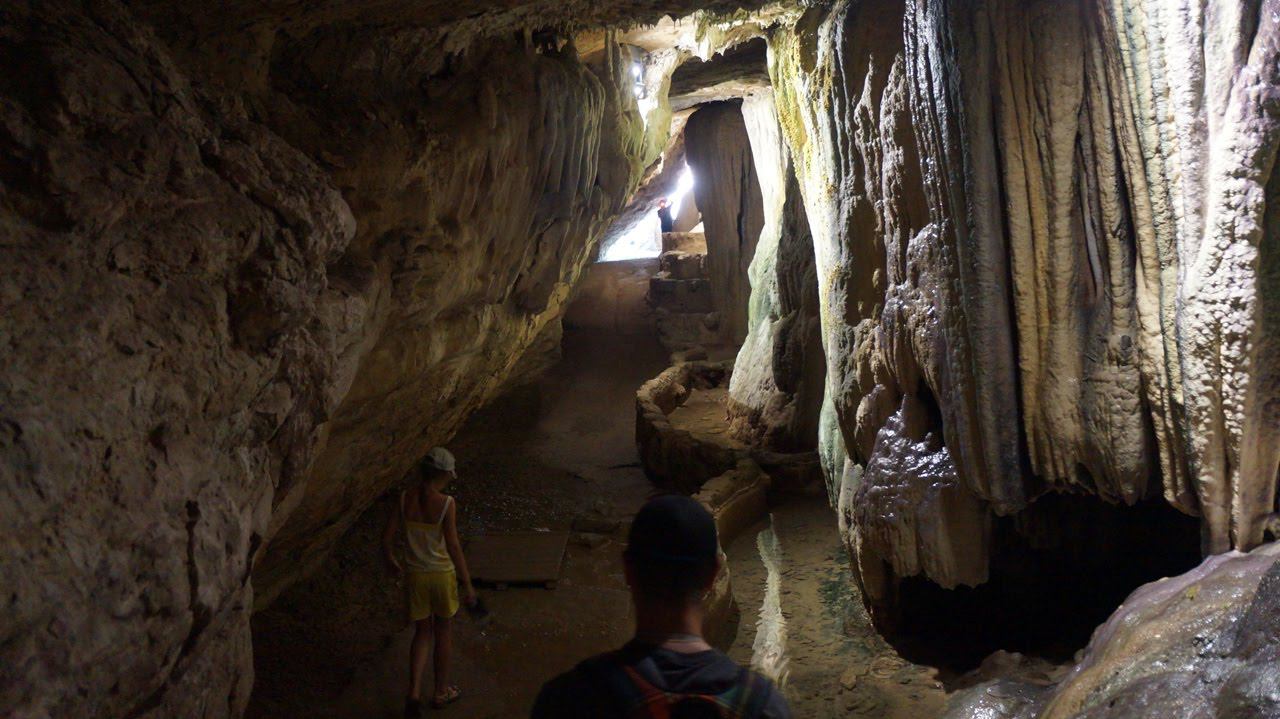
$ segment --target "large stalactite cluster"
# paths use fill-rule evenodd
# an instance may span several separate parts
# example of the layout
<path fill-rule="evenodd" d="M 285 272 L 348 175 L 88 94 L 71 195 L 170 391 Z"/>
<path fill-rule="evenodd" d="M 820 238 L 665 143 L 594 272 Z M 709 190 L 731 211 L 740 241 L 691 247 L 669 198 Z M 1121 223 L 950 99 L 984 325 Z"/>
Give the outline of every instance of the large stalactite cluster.
<path fill-rule="evenodd" d="M 1046 491 L 1085 493 L 1126 505 L 1154 495 L 1203 519 L 1206 552 L 1256 546 L 1275 507 L 1280 423 L 1275 375 L 1275 236 L 1265 230 L 1274 211 L 1274 161 L 1280 137 L 1280 28 L 1265 3 L 987 3 L 879 0 L 817 8 L 771 38 L 773 84 L 814 232 L 828 368 L 829 420 L 822 441 L 837 501 L 872 601 L 890 603 L 894 577 L 922 574 L 946 586 L 981 583 L 987 575 L 990 516 L 1020 513 Z"/>

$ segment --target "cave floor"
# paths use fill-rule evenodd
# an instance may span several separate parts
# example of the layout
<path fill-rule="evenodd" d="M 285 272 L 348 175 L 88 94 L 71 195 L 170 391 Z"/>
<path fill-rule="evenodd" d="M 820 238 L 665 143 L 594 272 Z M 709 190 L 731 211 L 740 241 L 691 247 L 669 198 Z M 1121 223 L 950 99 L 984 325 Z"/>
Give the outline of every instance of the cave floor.
<path fill-rule="evenodd" d="M 541 683 L 589 655 L 615 647 L 629 639 L 632 616 L 619 561 L 628 519 L 654 489 L 638 466 L 634 441 L 634 389 L 666 367 L 666 353 L 652 340 L 570 332 L 564 339 L 564 359 L 534 384 L 512 392 L 475 414 L 449 445 L 458 457 L 460 478 L 453 489 L 460 508 L 460 530 L 464 537 L 487 531 L 543 529 L 573 531 L 560 582 L 555 589 L 520 587 L 479 590 L 493 615 L 483 628 L 461 615 L 455 622 L 454 676 L 465 698 L 434 716 L 464 718 L 526 716 Z M 401 621 L 400 591 L 378 561 L 379 532 L 395 496 L 392 492 L 359 520 L 321 570 L 254 617 L 255 689 L 248 717 L 399 717 L 407 681 L 405 665 L 411 632 Z M 836 531 L 834 517 L 823 497 L 796 497 L 774 509 L 774 526 L 783 550 L 781 607 L 786 620 L 787 694 L 797 717 L 857 716 L 919 719 L 939 715 L 946 696 L 927 669 L 904 662 L 869 626 Z M 767 572 L 754 542 L 763 524 L 745 533 L 728 551 L 742 619 L 731 656 L 748 663 Z M 706 394 L 705 424 L 723 417 L 722 403 Z"/>

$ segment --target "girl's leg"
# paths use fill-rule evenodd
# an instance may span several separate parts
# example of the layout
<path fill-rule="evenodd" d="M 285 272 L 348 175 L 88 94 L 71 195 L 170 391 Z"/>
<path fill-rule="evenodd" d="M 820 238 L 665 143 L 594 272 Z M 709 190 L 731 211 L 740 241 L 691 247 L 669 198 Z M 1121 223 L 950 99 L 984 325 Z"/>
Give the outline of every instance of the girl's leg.
<path fill-rule="evenodd" d="M 435 696 L 440 697 L 446 693 L 449 686 L 448 679 L 448 670 L 451 657 L 451 629 L 452 619 L 445 617 L 435 617 L 435 626 L 434 684 Z"/>
<path fill-rule="evenodd" d="M 410 677 L 408 697 L 413 700 L 419 700 L 421 696 L 422 680 L 422 675 L 426 667 L 431 647 L 433 620 L 431 616 L 415 622 L 415 630 L 410 649 Z"/>

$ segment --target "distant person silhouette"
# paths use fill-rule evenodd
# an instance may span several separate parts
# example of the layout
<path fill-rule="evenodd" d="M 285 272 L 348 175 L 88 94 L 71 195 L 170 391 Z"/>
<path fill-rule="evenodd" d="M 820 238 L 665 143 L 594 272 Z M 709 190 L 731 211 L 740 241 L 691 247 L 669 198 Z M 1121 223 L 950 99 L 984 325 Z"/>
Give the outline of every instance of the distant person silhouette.
<path fill-rule="evenodd" d="M 532 719 L 636 719 L 666 717 L 673 719 L 783 719 L 791 716 L 785 700 L 767 679 L 740 666 L 705 642 L 702 636 L 706 599 L 721 566 L 714 518 L 696 500 L 675 494 L 650 500 L 635 516 L 624 555 L 625 574 L 636 613 L 635 637 L 622 648 L 587 659 L 544 685 L 531 712 Z"/>
<path fill-rule="evenodd" d="M 659 218 L 661 227 L 661 232 L 666 233 L 674 231 L 674 220 L 671 213 L 671 206 L 668 200 L 664 198 L 659 201 L 657 214 Z"/>

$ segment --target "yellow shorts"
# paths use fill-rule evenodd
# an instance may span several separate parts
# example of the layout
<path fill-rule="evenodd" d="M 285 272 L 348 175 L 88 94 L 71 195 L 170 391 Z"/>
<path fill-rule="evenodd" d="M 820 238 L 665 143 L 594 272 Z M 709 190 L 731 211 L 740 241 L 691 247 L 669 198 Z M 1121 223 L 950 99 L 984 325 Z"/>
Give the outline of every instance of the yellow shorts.
<path fill-rule="evenodd" d="M 432 616 L 447 618 L 454 616 L 459 608 L 459 602 L 456 575 L 453 570 L 436 572 L 421 572 L 407 571 L 406 578 L 409 620 L 416 621 Z"/>

